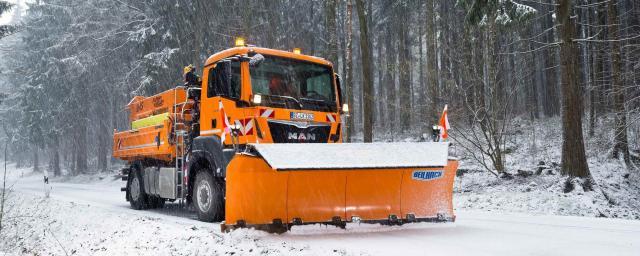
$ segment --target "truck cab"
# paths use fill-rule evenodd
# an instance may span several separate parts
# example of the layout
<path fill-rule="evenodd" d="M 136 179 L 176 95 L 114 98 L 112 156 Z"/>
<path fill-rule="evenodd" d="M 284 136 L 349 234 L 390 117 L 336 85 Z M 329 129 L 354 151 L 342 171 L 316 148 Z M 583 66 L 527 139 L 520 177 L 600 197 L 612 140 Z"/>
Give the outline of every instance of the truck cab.
<path fill-rule="evenodd" d="M 340 113 L 342 112 L 339 79 L 333 71 L 331 63 L 323 59 L 291 52 L 254 47 L 236 47 L 215 54 L 206 61 L 203 71 L 200 111 L 200 123 L 199 132 L 200 136 L 216 136 L 221 139 L 224 147 L 229 147 L 234 144 L 243 145 L 249 143 L 335 143 L 341 141 Z"/>
<path fill-rule="evenodd" d="M 299 53 L 248 46 L 240 46 L 220 52 L 208 58 L 204 65 L 198 113 L 199 120 L 198 125 L 190 129 L 198 135 L 191 140 L 185 161 L 185 170 L 186 202 L 194 202 L 202 219 L 216 221 L 222 218 L 213 211 L 200 210 L 200 202 L 206 202 L 198 195 L 213 196 L 224 192 L 212 192 L 207 188 L 199 188 L 203 181 L 197 178 L 199 172 L 211 173 L 213 182 L 219 185 L 211 187 L 225 188 L 226 169 L 229 163 L 238 153 L 251 153 L 250 144 L 281 143 L 341 143 L 341 114 L 348 111 L 348 105 L 342 105 L 340 82 L 330 62 L 321 58 L 304 55 Z"/>
<path fill-rule="evenodd" d="M 200 220 L 217 221 L 222 219 L 227 165 L 238 154 L 252 154 L 251 144 L 290 143 L 341 143 L 341 121 L 340 114 L 346 112 L 349 106 L 342 106 L 339 78 L 334 72 L 330 62 L 321 58 L 301 54 L 299 50 L 291 52 L 237 44 L 236 47 L 219 52 L 208 58 L 204 64 L 200 88 L 192 86 L 180 86 L 149 97 L 136 96 L 128 105 L 132 129 L 114 133 L 113 156 L 129 162 L 130 166 L 124 170 L 127 187 L 123 189 L 133 208 L 138 209 L 161 207 L 167 199 L 196 204 Z"/>

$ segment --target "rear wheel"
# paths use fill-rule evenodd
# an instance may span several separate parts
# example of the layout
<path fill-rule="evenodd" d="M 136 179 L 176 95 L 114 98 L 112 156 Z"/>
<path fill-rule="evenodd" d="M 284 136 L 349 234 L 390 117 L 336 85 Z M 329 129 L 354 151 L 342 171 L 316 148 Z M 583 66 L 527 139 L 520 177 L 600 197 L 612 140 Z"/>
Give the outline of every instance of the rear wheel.
<path fill-rule="evenodd" d="M 208 170 L 204 170 L 197 173 L 193 194 L 193 201 L 194 207 L 197 211 L 199 220 L 207 222 L 221 222 L 224 218 L 224 206 L 223 183 L 219 181 L 214 180 L 211 174 Z"/>
<path fill-rule="evenodd" d="M 132 208 L 137 210 L 141 210 L 147 208 L 148 203 L 147 196 L 144 191 L 144 187 L 142 182 L 141 175 L 137 169 L 132 168 L 129 179 L 129 182 L 127 186 L 127 192 L 129 197 L 129 201 Z"/>

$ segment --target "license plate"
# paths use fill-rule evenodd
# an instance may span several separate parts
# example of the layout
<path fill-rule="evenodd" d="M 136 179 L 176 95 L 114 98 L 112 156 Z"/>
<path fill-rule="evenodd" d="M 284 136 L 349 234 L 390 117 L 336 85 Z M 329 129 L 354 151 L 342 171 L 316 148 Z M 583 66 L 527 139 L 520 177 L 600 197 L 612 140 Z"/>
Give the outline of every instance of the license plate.
<path fill-rule="evenodd" d="M 294 112 L 290 112 L 290 119 L 294 120 L 314 120 L 314 114 L 310 113 Z"/>

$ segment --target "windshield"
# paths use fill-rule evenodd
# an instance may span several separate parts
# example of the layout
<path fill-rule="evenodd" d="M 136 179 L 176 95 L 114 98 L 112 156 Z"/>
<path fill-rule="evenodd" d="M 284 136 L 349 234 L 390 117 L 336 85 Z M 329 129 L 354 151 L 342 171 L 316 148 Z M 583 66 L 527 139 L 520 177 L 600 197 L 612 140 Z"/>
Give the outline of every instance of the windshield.
<path fill-rule="evenodd" d="M 313 63 L 277 57 L 271 56 L 265 56 L 265 59 L 257 66 L 251 67 L 250 74 L 253 93 L 262 95 L 262 101 L 260 105 L 275 107 L 321 111 L 333 112 L 337 111 L 337 107 L 333 83 L 333 79 L 330 67 Z"/>

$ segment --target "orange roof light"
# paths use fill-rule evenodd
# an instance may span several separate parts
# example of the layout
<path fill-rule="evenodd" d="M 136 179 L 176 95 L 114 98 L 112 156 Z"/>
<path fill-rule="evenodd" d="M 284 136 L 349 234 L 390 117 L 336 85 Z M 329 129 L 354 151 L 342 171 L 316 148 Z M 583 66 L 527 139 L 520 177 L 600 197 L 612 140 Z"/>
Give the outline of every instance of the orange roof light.
<path fill-rule="evenodd" d="M 235 46 L 238 47 L 246 46 L 245 41 L 246 40 L 242 37 L 237 37 L 235 40 Z"/>
<path fill-rule="evenodd" d="M 299 48 L 294 48 L 293 51 L 293 53 L 297 54 L 301 54 L 301 49 Z"/>

